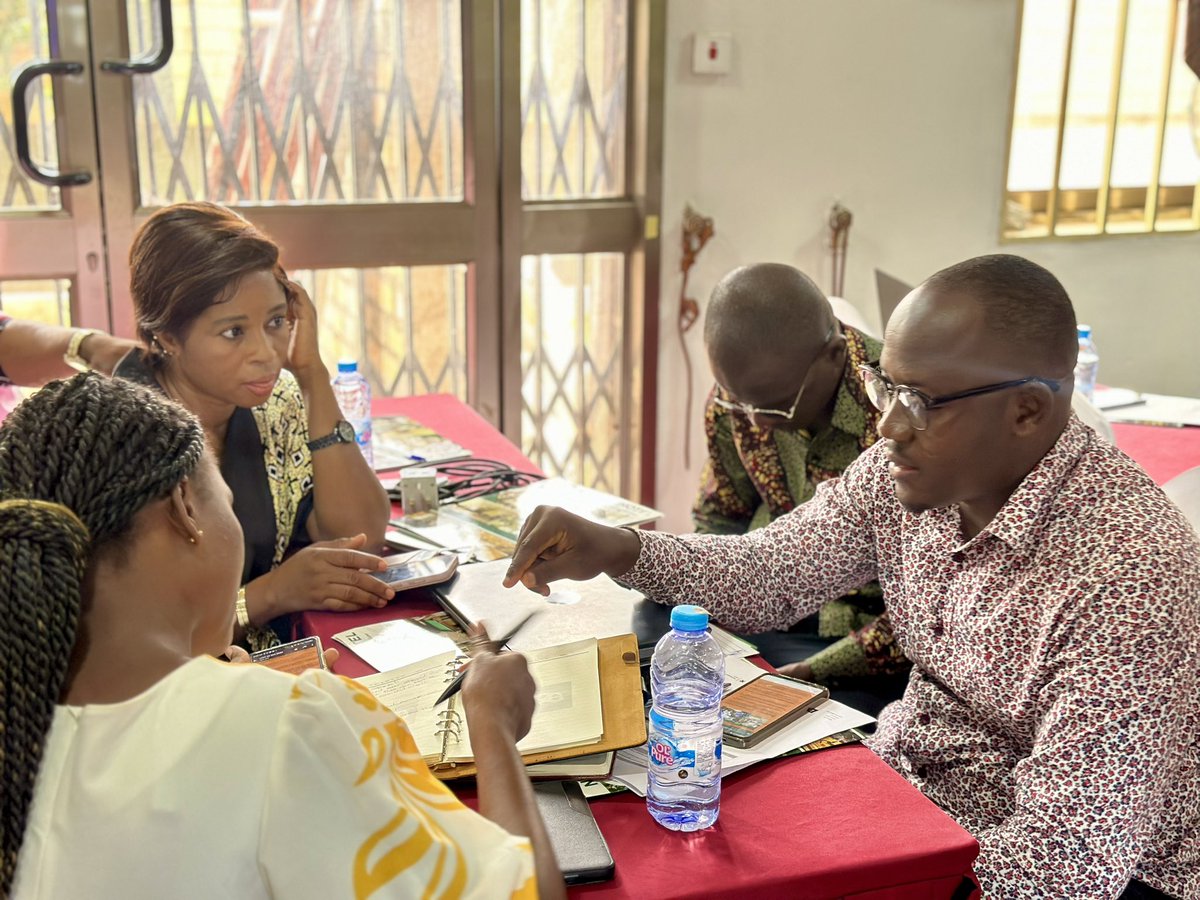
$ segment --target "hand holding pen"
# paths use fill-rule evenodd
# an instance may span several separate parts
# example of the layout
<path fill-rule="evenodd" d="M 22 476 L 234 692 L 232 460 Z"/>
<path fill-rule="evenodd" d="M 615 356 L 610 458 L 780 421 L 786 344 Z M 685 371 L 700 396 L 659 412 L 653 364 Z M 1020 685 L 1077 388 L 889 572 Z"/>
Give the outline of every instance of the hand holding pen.
<path fill-rule="evenodd" d="M 520 630 L 535 614 L 531 612 L 516 622 L 506 634 L 495 640 L 490 639 L 482 625 L 471 625 L 470 637 L 465 646 L 467 654 L 473 658 L 480 654 L 487 653 L 495 654 L 517 634 Z M 435 702 L 435 706 L 445 701 L 462 689 L 468 668 L 464 667 L 449 684 Z"/>

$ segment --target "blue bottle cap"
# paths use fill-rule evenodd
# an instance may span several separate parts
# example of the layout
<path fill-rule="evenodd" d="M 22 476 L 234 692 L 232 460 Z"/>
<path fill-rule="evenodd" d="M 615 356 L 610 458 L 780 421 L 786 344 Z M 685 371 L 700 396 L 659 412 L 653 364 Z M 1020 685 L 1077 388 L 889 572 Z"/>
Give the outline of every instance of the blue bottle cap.
<path fill-rule="evenodd" d="M 708 628 L 709 614 L 704 608 L 694 605 L 681 605 L 673 608 L 670 617 L 670 624 L 673 629 L 688 632 L 704 631 Z"/>
<path fill-rule="evenodd" d="M 1084 339 L 1089 338 L 1091 334 L 1091 329 L 1090 325 L 1084 324 L 1077 324 L 1077 330 L 1079 338 Z"/>
<path fill-rule="evenodd" d="M 357 361 L 350 359 L 343 359 L 338 362 L 338 373 L 349 372 L 357 372 Z"/>

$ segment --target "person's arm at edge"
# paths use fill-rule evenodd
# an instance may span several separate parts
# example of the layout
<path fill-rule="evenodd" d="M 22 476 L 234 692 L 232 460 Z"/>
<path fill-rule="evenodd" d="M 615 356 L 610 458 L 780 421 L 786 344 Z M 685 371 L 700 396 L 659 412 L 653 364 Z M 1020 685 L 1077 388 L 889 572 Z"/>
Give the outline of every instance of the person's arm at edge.
<path fill-rule="evenodd" d="M 471 723 L 471 743 L 476 760 L 479 812 L 510 833 L 529 838 L 533 849 L 540 898 L 566 897 L 563 879 L 536 802 L 527 771 L 511 737 L 505 735 L 491 718 Z"/>
<path fill-rule="evenodd" d="M 585 579 L 602 572 L 630 583 L 659 603 L 674 603 L 683 597 L 707 607 L 714 618 L 735 630 L 753 632 L 789 626 L 828 600 L 877 578 L 874 537 L 876 516 L 899 514 L 882 450 L 861 456 L 842 478 L 825 482 L 812 500 L 764 528 L 738 536 L 674 535 L 657 532 L 634 532 L 591 523 L 563 511 L 539 506 L 523 525 L 514 557 L 503 582 L 507 587 L 519 582 L 543 595 L 549 592 L 548 583 L 561 578 Z"/>
<path fill-rule="evenodd" d="M 79 329 L 11 319 L 0 332 L 0 370 L 15 384 L 36 387 L 58 378 L 67 378 L 77 373 L 65 362 L 64 355 L 72 338 Z M 114 367 L 125 354 L 139 346 L 136 342 L 114 337 L 101 331 L 85 336 L 79 347 L 79 354 L 93 369 L 106 375 L 111 375 Z"/>

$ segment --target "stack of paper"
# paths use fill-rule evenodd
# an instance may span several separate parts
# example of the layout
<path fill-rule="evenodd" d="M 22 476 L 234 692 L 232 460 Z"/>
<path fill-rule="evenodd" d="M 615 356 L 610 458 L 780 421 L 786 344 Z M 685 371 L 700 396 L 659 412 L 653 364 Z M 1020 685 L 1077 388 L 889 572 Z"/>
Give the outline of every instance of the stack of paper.
<path fill-rule="evenodd" d="M 1116 408 L 1105 408 L 1105 416 L 1110 422 L 1136 424 L 1159 425 L 1178 427 L 1189 426 L 1200 426 L 1200 399 L 1195 398 L 1143 393 L 1138 404 Z"/>
<path fill-rule="evenodd" d="M 726 776 L 752 765 L 778 757 L 839 732 L 874 722 L 873 717 L 829 699 L 814 712 L 805 716 L 749 749 L 738 749 L 725 745 L 722 751 L 722 777 Z M 645 743 L 639 747 L 618 751 L 611 778 L 641 796 L 645 796 L 648 778 L 647 770 L 648 764 L 647 749 Z"/>

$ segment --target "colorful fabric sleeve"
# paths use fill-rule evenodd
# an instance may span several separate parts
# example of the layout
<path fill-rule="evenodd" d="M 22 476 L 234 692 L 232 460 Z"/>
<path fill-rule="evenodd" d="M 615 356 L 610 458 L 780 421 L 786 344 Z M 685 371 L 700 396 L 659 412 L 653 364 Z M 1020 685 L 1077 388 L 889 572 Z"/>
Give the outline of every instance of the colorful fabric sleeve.
<path fill-rule="evenodd" d="M 895 642 L 889 615 L 886 611 L 868 624 L 852 632 L 806 660 L 813 670 L 814 679 L 823 682 L 831 678 L 898 674 L 906 671 L 912 666 Z"/>
<path fill-rule="evenodd" d="M 312 509 L 301 502 L 313 491 L 313 472 L 311 454 L 307 447 L 308 436 L 307 415 L 300 389 L 292 374 L 284 369 L 268 402 L 252 409 L 263 445 L 265 465 L 276 518 L 276 543 L 274 564 L 281 562 L 292 541 L 293 533 L 300 524 L 297 519 L 303 508 Z"/>
<path fill-rule="evenodd" d="M 699 491 L 693 507 L 692 516 L 696 532 L 704 534 L 741 534 L 747 531 L 760 501 L 751 479 L 740 460 L 732 434 L 729 413 L 714 404 L 711 392 L 705 407 L 705 429 L 707 456 L 701 474 Z"/>
<path fill-rule="evenodd" d="M 428 771 L 405 724 L 356 683 L 314 669 L 297 679 L 279 726 L 277 745 L 270 771 L 260 844 L 260 864 L 275 896 L 379 898 L 402 898 L 434 896 L 535 898 L 537 894 L 532 852 L 527 839 L 514 836 L 463 805 Z"/>

